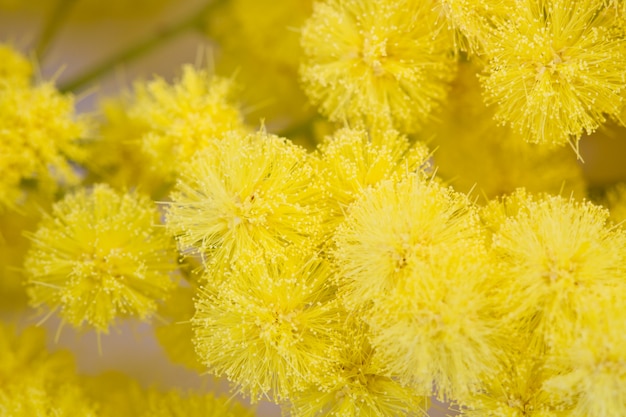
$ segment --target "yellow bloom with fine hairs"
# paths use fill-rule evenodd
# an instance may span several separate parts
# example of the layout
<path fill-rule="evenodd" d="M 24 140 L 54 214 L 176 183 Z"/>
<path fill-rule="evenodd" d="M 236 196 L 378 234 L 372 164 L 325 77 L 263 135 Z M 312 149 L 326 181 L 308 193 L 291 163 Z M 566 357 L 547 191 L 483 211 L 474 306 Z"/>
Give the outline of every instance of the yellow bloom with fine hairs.
<path fill-rule="evenodd" d="M 480 390 L 462 397 L 455 399 L 462 411 L 461 415 L 469 417 L 568 417 L 573 416 L 571 404 L 543 388 L 547 380 L 553 374 L 545 368 L 545 363 L 539 358 L 533 356 L 524 351 L 511 352 L 510 357 L 495 365 L 491 377 L 485 380 Z"/>
<path fill-rule="evenodd" d="M 5 69 L 12 72 L 8 78 L 0 76 L 0 118 L 2 125 L 0 132 L 0 170 L 3 174 L 0 178 L 0 210 L 16 208 L 27 196 L 29 192 L 35 191 L 52 196 L 62 186 L 77 183 L 79 178 L 69 160 L 81 162 L 84 158 L 84 152 L 81 148 L 80 141 L 87 134 L 88 126 L 85 118 L 76 117 L 74 113 L 74 102 L 72 96 L 60 94 L 50 82 L 43 82 L 33 86 L 26 82 L 26 78 L 17 76 L 11 71 L 26 65 L 15 56 L 5 61 L 0 61 L 0 75 Z"/>
<path fill-rule="evenodd" d="M 217 141 L 195 156 L 192 161 L 181 168 L 181 174 L 171 197 L 172 203 L 168 206 L 166 218 L 168 230 L 175 236 L 183 250 L 195 250 L 203 255 L 207 265 L 226 267 L 241 254 L 253 252 L 270 257 L 283 257 L 285 246 L 294 245 L 304 250 L 318 244 L 323 235 L 323 222 L 326 212 L 321 205 L 321 193 L 316 183 L 317 173 L 306 150 L 282 138 L 262 132 L 246 135 L 235 132 L 228 133 L 222 141 Z"/>
<path fill-rule="evenodd" d="M 124 97 L 125 117 L 113 108 L 106 115 L 111 117 L 102 128 L 104 133 L 102 147 L 115 149 L 120 156 L 120 161 L 110 161 L 106 164 L 112 173 L 119 167 L 129 170 L 125 165 L 124 154 L 139 152 L 149 169 L 151 174 L 165 183 L 174 181 L 181 165 L 189 160 L 197 150 L 201 149 L 209 143 L 222 137 L 229 130 L 244 130 L 242 115 L 233 97 L 235 90 L 232 80 L 215 76 L 205 69 L 197 69 L 188 64 L 182 67 L 182 76 L 171 84 L 158 77 L 151 81 L 135 83 L 133 93 Z M 134 180 L 129 174 L 128 182 Z"/>
<path fill-rule="evenodd" d="M 437 257 L 422 263 L 407 279 L 398 283 L 395 289 L 376 297 L 371 310 L 364 313 L 365 320 L 371 325 L 372 343 L 387 364 L 387 370 L 397 377 L 399 381 L 414 388 L 418 393 L 428 396 L 434 394 L 441 400 L 457 398 L 479 388 L 482 380 L 497 371 L 497 358 L 506 352 L 508 334 L 503 333 L 496 307 L 507 300 L 497 296 L 497 282 L 486 249 L 480 240 L 476 240 L 474 246 L 463 253 L 442 253 Z"/>
<path fill-rule="evenodd" d="M 143 319 L 155 312 L 158 302 L 168 296 L 175 285 L 171 276 L 176 266 L 176 251 L 164 228 L 158 226 L 160 215 L 153 202 L 140 194 L 118 193 L 106 185 L 97 185 L 90 189 L 82 189 L 67 196 L 53 206 L 52 213 L 44 218 L 35 232 L 28 235 L 33 241 L 24 264 L 27 276 L 28 294 L 32 305 L 36 307 L 45 305 L 54 310 L 59 309 L 61 317 L 75 327 L 86 326 L 105 333 L 118 317 L 138 317 Z"/>
<path fill-rule="evenodd" d="M 528 142 L 561 145 L 569 143 L 578 151 L 578 140 L 582 134 L 594 132 L 609 116 L 618 120 L 623 106 L 622 92 L 626 83 L 626 75 L 623 70 L 626 65 L 623 22 L 613 9 L 607 7 L 606 0 L 588 0 L 573 2 L 566 0 L 525 0 L 513 4 L 507 14 L 496 22 L 495 26 L 485 43 L 485 52 L 488 63 L 482 80 L 486 102 L 496 106 L 495 118 L 519 131 Z"/>
<path fill-rule="evenodd" d="M 366 189 L 377 184 L 383 180 L 402 178 L 412 172 L 422 172 L 429 168 L 428 160 L 430 153 L 426 145 L 419 142 L 411 144 L 406 136 L 400 134 L 395 130 L 369 131 L 364 129 L 344 128 L 326 137 L 318 148 L 321 162 L 322 180 L 326 186 L 330 201 L 340 219 L 347 206 L 351 203 Z"/>
<path fill-rule="evenodd" d="M 342 312 L 335 298 L 336 289 L 329 283 L 330 268 L 327 262 L 314 256 L 304 257 L 293 251 L 285 261 L 270 261 L 257 256 L 240 260 L 215 287 L 209 284 L 201 293 L 196 303 L 196 314 L 192 321 L 195 334 L 194 342 L 198 353 L 212 374 L 225 375 L 234 383 L 237 390 L 255 401 L 265 397 L 275 402 L 290 399 L 295 392 L 303 390 L 313 382 L 318 369 L 324 368 L 336 349 L 330 342 L 336 333 L 342 329 Z"/>
<path fill-rule="evenodd" d="M 556 344 L 562 345 L 582 330 L 584 316 L 613 297 L 626 295 L 623 279 L 626 269 L 626 232 L 607 223 L 609 216 L 608 210 L 588 202 L 579 202 L 561 197 L 546 195 L 533 196 L 519 191 L 513 195 L 491 204 L 485 211 L 499 211 L 506 214 L 493 216 L 502 220 L 492 237 L 492 247 L 498 268 L 505 279 L 501 280 L 500 290 L 508 301 L 500 306 L 502 317 L 506 317 L 513 331 L 532 336 L 529 348 L 538 355 Z M 503 211 L 497 205 L 508 204 L 509 199 L 514 203 Z"/>
<path fill-rule="evenodd" d="M 375 188 L 366 190 L 349 209 L 346 219 L 338 228 L 334 238 L 336 245 L 334 256 L 338 269 L 338 278 L 348 306 L 366 305 L 405 282 L 417 279 L 424 263 L 450 252 L 461 256 L 467 251 L 473 251 L 477 240 L 481 235 L 477 216 L 471 205 L 468 197 L 413 173 L 400 181 L 384 180 Z"/>
<path fill-rule="evenodd" d="M 452 38 L 430 3 L 417 0 L 330 0 L 315 4 L 313 13 L 302 29 L 302 44 L 305 55 L 300 70 L 304 89 L 313 104 L 319 107 L 320 112 L 334 121 L 360 122 L 385 128 L 394 128 L 404 133 L 416 131 L 446 96 L 448 81 L 453 77 L 455 64 L 452 51 L 453 47 Z"/>
<path fill-rule="evenodd" d="M 294 395 L 289 404 L 290 415 L 297 417 L 331 416 L 336 417 L 349 417 L 364 416 L 368 417 L 410 415 L 425 415 L 429 405 L 429 398 L 418 394 L 413 388 L 402 385 L 396 378 L 389 376 L 385 364 L 375 349 L 370 344 L 368 327 L 355 316 L 349 316 L 342 325 L 344 329 L 333 342 L 339 346 L 339 356 L 330 363 L 329 368 L 317 370 L 321 374 L 320 383 Z"/>

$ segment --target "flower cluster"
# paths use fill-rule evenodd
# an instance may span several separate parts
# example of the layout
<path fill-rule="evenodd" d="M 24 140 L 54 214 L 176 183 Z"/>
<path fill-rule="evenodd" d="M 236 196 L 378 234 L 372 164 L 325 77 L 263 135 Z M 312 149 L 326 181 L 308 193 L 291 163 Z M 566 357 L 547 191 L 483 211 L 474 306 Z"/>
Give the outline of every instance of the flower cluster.
<path fill-rule="evenodd" d="M 122 369 L 88 377 L 77 369 L 71 352 L 48 352 L 42 328 L 13 324 L 58 316 L 60 323 L 104 338 L 124 321 L 146 322 L 169 360 L 194 372 L 228 379 L 234 394 L 254 403 L 268 400 L 292 417 L 435 416 L 440 402 L 467 417 L 622 417 L 626 415 L 626 185 L 591 183 L 586 164 L 598 157 L 583 150 L 594 130 L 619 131 L 626 109 L 626 9 L 622 2 L 603 0 L 276 0 L 206 0 L 200 9 L 127 50 L 107 64 L 57 86 L 39 73 L 62 26 L 121 15 L 148 20 L 179 3 L 160 0 L 143 16 L 125 2 L 43 1 L 34 6 L 49 13 L 31 58 L 9 42 L 0 45 L 0 312 L 22 320 L 0 318 L 0 414 L 4 416 L 252 416 L 255 409 L 234 399 L 171 387 L 144 387 Z M 131 89 L 105 97 L 92 113 L 75 107 L 74 96 L 106 72 L 187 30 L 214 47 L 215 66 L 183 64 L 176 76 L 134 80 Z M 26 13 L 34 7 L 14 0 L 10 8 Z"/>

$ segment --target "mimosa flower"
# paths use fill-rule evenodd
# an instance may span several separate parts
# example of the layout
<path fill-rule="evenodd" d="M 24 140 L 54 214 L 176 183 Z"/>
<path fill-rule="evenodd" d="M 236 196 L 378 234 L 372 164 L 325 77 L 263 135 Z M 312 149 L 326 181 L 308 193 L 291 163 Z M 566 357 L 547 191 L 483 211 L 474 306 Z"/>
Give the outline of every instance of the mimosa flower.
<path fill-rule="evenodd" d="M 173 245 L 163 228 L 158 227 L 159 213 L 154 204 L 148 198 L 138 194 L 121 194 L 104 185 L 96 185 L 90 190 L 82 189 L 55 204 L 51 215 L 44 218 L 35 232 L 29 235 L 33 242 L 25 261 L 29 297 L 32 305 L 38 307 L 45 304 L 52 309 L 59 309 L 62 318 L 76 327 L 87 326 L 106 333 L 117 317 L 133 317 L 146 318 L 156 310 L 157 303 L 167 297 L 175 285 L 170 275 L 176 267 L 176 255 Z"/>
<path fill-rule="evenodd" d="M 431 3 L 418 0 L 332 0 L 315 4 L 313 14 L 302 29 L 302 43 L 305 57 L 300 70 L 305 91 L 313 104 L 319 107 L 320 112 L 334 121 L 364 122 L 369 125 L 396 129 L 402 132 L 412 132 L 417 130 L 446 96 L 448 82 L 454 74 L 453 44 L 452 39 L 442 20 L 438 19 Z"/>
<path fill-rule="evenodd" d="M 567 0 L 525 0 L 512 5 L 509 12 L 498 21 L 485 44 L 485 51 L 488 62 L 483 83 L 487 103 L 495 105 L 497 119 L 519 131 L 528 142 L 561 145 L 569 143 L 577 150 L 581 134 L 594 132 L 609 116 L 619 120 L 623 105 L 622 92 L 626 83 L 626 54 L 622 20 L 614 10 L 607 8 L 605 0 L 587 0 L 574 2 Z"/>

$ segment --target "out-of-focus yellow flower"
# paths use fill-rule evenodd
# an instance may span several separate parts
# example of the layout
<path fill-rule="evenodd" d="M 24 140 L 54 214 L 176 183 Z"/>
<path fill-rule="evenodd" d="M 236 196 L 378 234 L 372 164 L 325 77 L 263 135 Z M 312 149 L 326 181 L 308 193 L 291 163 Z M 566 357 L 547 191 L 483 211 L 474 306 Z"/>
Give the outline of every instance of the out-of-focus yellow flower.
<path fill-rule="evenodd" d="M 106 333 L 117 317 L 133 317 L 146 318 L 156 310 L 157 303 L 167 297 L 175 285 L 170 275 L 176 267 L 176 254 L 173 244 L 163 228 L 158 226 L 160 214 L 151 200 L 139 194 L 119 193 L 104 185 L 96 185 L 90 190 L 83 189 L 69 195 L 53 206 L 52 214 L 44 218 L 35 233 L 29 235 L 33 243 L 27 255 L 24 265 L 27 273 L 28 293 L 32 305 L 38 307 L 45 304 L 52 309 L 60 309 L 60 316 L 75 327 L 87 326 Z"/>
<path fill-rule="evenodd" d="M 197 290 L 192 287 L 179 286 L 174 291 L 169 299 L 167 299 L 159 309 L 157 313 L 160 320 L 155 320 L 153 325 L 157 339 L 170 360 L 175 363 L 179 363 L 190 369 L 200 372 L 205 372 L 205 366 L 201 363 L 194 346 L 192 342 L 193 334 L 191 320 L 195 313 L 194 300 Z"/>
<path fill-rule="evenodd" d="M 23 84 L 24 87 L 28 85 L 33 72 L 33 64 L 21 54 L 16 51 L 11 45 L 0 43 L 0 83 L 14 84 L 18 85 Z"/>
<path fill-rule="evenodd" d="M 79 177 L 70 160 L 81 162 L 85 159 L 79 141 L 85 137 L 88 127 L 85 118 L 74 116 L 74 102 L 72 96 L 60 94 L 50 82 L 43 82 L 32 86 L 27 81 L 30 69 L 19 55 L 3 49 L 9 59 L 0 62 L 0 172 L 0 210 L 14 209 L 25 200 L 30 192 L 52 195 L 62 186 L 77 184 Z"/>
<path fill-rule="evenodd" d="M 161 77 L 146 83 L 137 82 L 134 87 L 134 93 L 125 97 L 121 102 L 111 102 L 105 106 L 107 120 L 101 128 L 102 140 L 94 145 L 90 166 L 97 176 L 106 181 L 111 174 L 114 184 L 147 186 L 149 192 L 159 191 L 162 195 L 174 181 L 182 164 L 190 160 L 194 153 L 213 141 L 218 140 L 229 130 L 245 131 L 241 114 L 233 99 L 234 87 L 232 80 L 214 76 L 207 70 L 198 69 L 186 64 L 181 78 L 170 85 Z"/>
<path fill-rule="evenodd" d="M 443 19 L 438 19 L 431 3 L 418 0 L 389 0 L 379 1 L 365 0 L 331 0 L 324 2 L 316 3 L 312 17 L 307 21 L 302 30 L 302 42 L 304 57 L 300 70 L 304 88 L 312 103 L 319 107 L 320 112 L 334 121 L 364 122 L 370 126 L 396 129 L 403 133 L 416 131 L 446 96 L 448 82 L 453 76 L 455 67 L 452 38 L 446 29 Z"/>
<path fill-rule="evenodd" d="M 609 302 L 599 305 L 584 318 L 584 329 L 575 336 L 574 341 L 566 340 L 559 350 L 550 355 L 549 368 L 553 373 L 553 377 L 547 380 L 543 387 L 552 394 L 574 405 L 571 415 L 577 417 L 595 416 L 618 417 L 626 415 L 626 315 L 624 311 L 623 296 L 619 296 Z"/>
<path fill-rule="evenodd" d="M 76 376 L 74 361 L 70 352 L 64 351 L 49 353 L 45 346 L 45 333 L 43 329 L 32 327 L 26 328 L 18 335 L 14 326 L 0 322 L 0 415 L 10 417 L 68 417 L 75 416 L 96 417 L 96 407 L 83 391 Z"/>
<path fill-rule="evenodd" d="M 495 118 L 520 132 L 528 142 L 561 145 L 569 143 L 577 150 L 579 137 L 584 133 L 594 132 L 608 117 L 619 119 L 623 105 L 622 92 L 626 83 L 626 75 L 623 70 L 626 65 L 626 54 L 623 21 L 603 0 L 587 0 L 574 2 L 567 0 L 525 0 L 512 3 L 509 12 L 498 21 L 485 43 L 485 52 L 488 62 L 485 75 L 482 79 L 487 103 L 496 106 Z"/>
<path fill-rule="evenodd" d="M 227 396 L 216 396 L 211 393 L 200 394 L 192 393 L 183 393 L 173 390 L 166 393 L 162 393 L 155 390 L 148 391 L 144 412 L 138 416 L 145 417 L 255 417 L 254 409 L 245 406 L 239 402 Z"/>
<path fill-rule="evenodd" d="M 298 83 L 298 66 L 301 59 L 301 49 L 299 43 L 299 29 L 312 11 L 313 0 L 231 0 L 225 2 L 208 14 L 207 27 L 208 35 L 219 43 L 218 57 L 216 65 L 218 73 L 227 74 L 236 73 L 236 81 L 242 85 L 241 99 L 247 104 L 246 117 L 251 124 L 257 124 L 259 119 L 264 119 L 271 130 L 284 129 L 302 123 L 314 113 Z"/>
<path fill-rule="evenodd" d="M 476 75 L 477 67 L 468 63 L 459 64 L 459 72 L 450 93 L 450 98 L 434 122 L 430 123 L 424 131 L 424 135 L 434 135 L 429 145 L 437 149 L 433 156 L 438 175 L 449 183 L 456 189 L 463 192 L 474 190 L 476 194 L 489 198 L 512 192 L 519 187 L 524 187 L 531 192 L 549 192 L 555 194 L 569 195 L 573 193 L 577 197 L 584 197 L 586 190 L 582 169 L 570 149 L 553 147 L 527 143 L 522 135 L 511 128 L 499 125 L 493 118 L 494 112 L 483 103 L 481 89 Z"/>

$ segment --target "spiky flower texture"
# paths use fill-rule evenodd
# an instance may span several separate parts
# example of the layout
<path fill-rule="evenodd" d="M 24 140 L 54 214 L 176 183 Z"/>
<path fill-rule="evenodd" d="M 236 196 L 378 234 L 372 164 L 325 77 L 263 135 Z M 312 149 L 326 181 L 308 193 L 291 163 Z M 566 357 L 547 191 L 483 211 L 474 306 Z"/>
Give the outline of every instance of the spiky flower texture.
<path fill-rule="evenodd" d="M 316 172 L 305 149 L 293 144 L 282 138 L 261 131 L 255 134 L 243 135 L 238 132 L 232 132 L 197 155 L 191 162 L 181 169 L 181 175 L 174 191 L 171 196 L 172 200 L 167 213 L 167 226 L 184 250 L 194 249 L 204 256 L 207 264 L 225 268 L 242 254 L 255 253 L 262 256 L 281 257 L 286 246 L 295 245 L 304 249 L 313 245 L 321 238 L 323 211 L 320 205 L 320 192 L 315 185 Z"/>
<path fill-rule="evenodd" d="M 394 128 L 402 132 L 416 131 L 433 110 L 446 96 L 446 84 L 453 75 L 455 66 L 452 51 L 452 38 L 445 28 L 442 19 L 438 19 L 431 3 L 418 0 L 377 1 L 373 0 L 332 0 L 315 4 L 313 14 L 302 29 L 302 44 L 305 56 L 300 70 L 305 91 L 313 103 L 319 106 L 320 112 L 334 121 L 364 122 L 368 124 Z"/>
<path fill-rule="evenodd" d="M 32 306 L 47 304 L 51 309 L 59 309 L 63 319 L 76 327 L 94 328 L 106 333 L 117 317 L 133 317 L 146 318 L 156 310 L 158 302 L 166 297 L 175 285 L 171 276 L 172 271 L 176 268 L 176 254 L 164 228 L 156 226 L 159 221 L 159 213 L 152 201 L 138 194 L 120 193 L 105 185 L 96 185 L 91 190 L 83 189 L 67 196 L 53 207 L 52 214 L 44 218 L 35 233 L 31 234 L 32 246 L 25 261 L 25 267 L 28 278 L 28 292 Z"/>
<path fill-rule="evenodd" d="M 509 13 L 499 19 L 485 43 L 488 62 L 483 83 L 487 103 L 496 105 L 496 118 L 520 131 L 528 142 L 563 145 L 570 142 L 577 150 L 578 140 L 583 133 L 594 132 L 609 116 L 619 120 L 622 103 L 621 95 L 626 79 L 623 69 L 626 65 L 622 18 L 602 0 L 587 0 L 574 2 L 566 0 L 524 0 L 513 4 Z"/>

